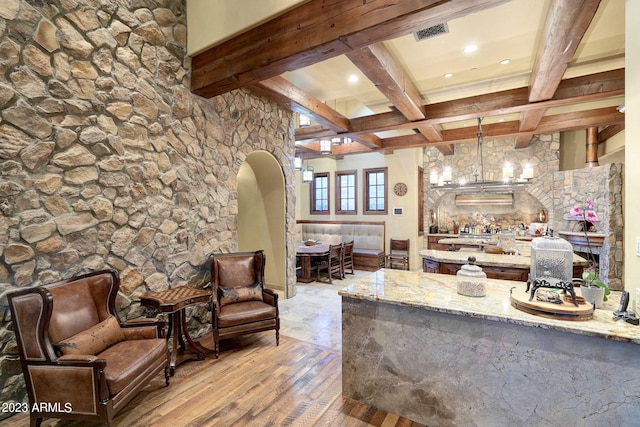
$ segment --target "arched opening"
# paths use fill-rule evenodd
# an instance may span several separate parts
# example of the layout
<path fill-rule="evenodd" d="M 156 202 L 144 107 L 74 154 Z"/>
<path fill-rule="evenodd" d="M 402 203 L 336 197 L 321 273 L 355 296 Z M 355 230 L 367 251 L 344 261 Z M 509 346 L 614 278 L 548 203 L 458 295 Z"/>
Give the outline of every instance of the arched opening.
<path fill-rule="evenodd" d="M 252 251 L 263 249 L 266 257 L 265 280 L 267 286 L 275 290 L 282 291 L 286 296 L 286 235 L 285 231 L 286 205 L 285 180 L 281 166 L 270 153 L 263 151 L 257 151 L 249 154 L 239 170 L 238 175 L 238 251 Z"/>

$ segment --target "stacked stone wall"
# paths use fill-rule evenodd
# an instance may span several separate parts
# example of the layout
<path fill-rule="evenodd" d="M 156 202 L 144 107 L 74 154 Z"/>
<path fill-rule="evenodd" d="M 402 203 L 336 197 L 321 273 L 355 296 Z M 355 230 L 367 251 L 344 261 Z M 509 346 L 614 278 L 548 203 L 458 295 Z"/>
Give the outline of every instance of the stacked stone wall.
<path fill-rule="evenodd" d="M 149 314 L 137 302 L 142 293 L 183 285 L 203 286 L 207 281 L 207 261 L 210 253 L 237 250 L 237 173 L 246 156 L 257 149 L 270 152 L 282 166 L 287 188 L 287 229 L 292 237 L 294 228 L 293 127 L 291 113 L 240 89 L 208 100 L 190 94 L 190 60 L 186 55 L 186 27 L 185 2 L 169 0 L 61 0 L 45 1 L 0 0 L 0 314 L 0 383 L 4 400 L 22 401 L 26 398 L 5 292 L 18 288 L 50 283 L 82 273 L 107 268 L 118 271 L 122 280 L 116 307 L 123 319 Z M 198 322 L 191 325 L 197 335 L 209 328 L 205 307 L 191 313 Z M 288 281 L 295 281 L 294 264 L 288 260 Z"/>
<path fill-rule="evenodd" d="M 556 173 L 557 189 L 557 196 L 554 203 L 555 217 L 559 219 L 556 224 L 558 232 L 564 230 L 574 232 L 582 231 L 581 223 L 583 219 L 574 217 L 569 213 L 573 206 L 586 210 L 586 200 L 589 199 L 593 205 L 593 209 L 599 220 L 593 223 L 597 232 L 605 235 L 603 246 L 574 245 L 574 250 L 587 254 L 594 253 L 599 256 L 598 269 L 599 276 L 613 290 L 625 290 L 622 282 L 624 253 L 623 240 L 624 231 L 622 203 L 623 171 L 623 165 L 618 162 L 597 167 L 584 168 Z"/>

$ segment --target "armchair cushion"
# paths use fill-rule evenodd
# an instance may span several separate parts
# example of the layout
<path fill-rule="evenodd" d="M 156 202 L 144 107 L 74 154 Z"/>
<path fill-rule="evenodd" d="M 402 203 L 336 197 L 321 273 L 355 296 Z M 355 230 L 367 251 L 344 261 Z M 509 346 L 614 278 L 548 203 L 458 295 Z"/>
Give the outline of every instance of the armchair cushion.
<path fill-rule="evenodd" d="M 110 395 L 113 396 L 122 390 L 126 386 L 135 382 L 136 378 L 143 377 L 147 370 L 152 370 L 153 365 L 148 362 L 151 360 L 156 360 L 166 356 L 167 348 L 166 340 L 161 338 L 151 339 L 122 341 L 108 348 L 97 355 L 98 358 L 106 360 L 105 376 Z"/>
<path fill-rule="evenodd" d="M 254 283 L 256 284 L 234 287 L 227 287 L 221 286 L 218 288 L 220 305 L 223 306 L 229 304 L 255 300 L 258 301 L 263 301 L 262 290 L 262 285 L 259 283 Z"/>
<path fill-rule="evenodd" d="M 239 303 L 226 305 L 220 308 L 220 312 L 218 315 L 218 327 L 228 327 L 269 319 L 274 319 L 277 315 L 277 308 L 260 301 L 248 301 Z"/>
<path fill-rule="evenodd" d="M 103 321 L 58 343 L 57 347 L 63 355 L 95 355 L 116 344 L 126 339 L 117 319 L 113 315 Z"/>

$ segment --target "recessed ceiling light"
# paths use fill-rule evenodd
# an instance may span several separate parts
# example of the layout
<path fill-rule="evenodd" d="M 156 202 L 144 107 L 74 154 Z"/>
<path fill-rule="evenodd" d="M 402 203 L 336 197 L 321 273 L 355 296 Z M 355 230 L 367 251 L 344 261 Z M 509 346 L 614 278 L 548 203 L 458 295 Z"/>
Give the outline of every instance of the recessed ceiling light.
<path fill-rule="evenodd" d="M 348 78 L 348 82 L 350 83 L 354 83 L 358 82 L 359 79 L 357 75 L 353 74 L 351 74 Z"/>
<path fill-rule="evenodd" d="M 466 53 L 470 53 L 475 52 L 478 48 L 477 46 L 473 44 L 469 44 L 464 48 L 464 52 Z"/>
<path fill-rule="evenodd" d="M 502 65 L 506 65 L 510 63 L 510 59 L 502 59 L 504 60 L 500 61 L 501 66 Z"/>
<path fill-rule="evenodd" d="M 443 76 L 446 78 L 451 78 L 453 75 L 453 73 L 447 73 Z"/>
<path fill-rule="evenodd" d="M 504 122 L 504 118 L 500 118 L 499 121 L 500 122 Z"/>

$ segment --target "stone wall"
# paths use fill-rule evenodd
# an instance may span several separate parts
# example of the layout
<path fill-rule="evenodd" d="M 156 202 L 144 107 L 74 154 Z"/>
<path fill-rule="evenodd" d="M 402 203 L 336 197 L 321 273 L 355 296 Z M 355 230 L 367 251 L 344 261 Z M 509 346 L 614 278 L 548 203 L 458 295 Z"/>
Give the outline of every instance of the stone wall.
<path fill-rule="evenodd" d="M 434 147 L 426 148 L 424 152 L 424 175 L 425 201 L 424 207 L 425 231 L 429 228 L 430 210 L 446 212 L 446 217 L 438 218 L 438 224 L 451 230 L 454 219 L 458 224 L 475 223 L 476 211 L 486 218 L 493 218 L 504 228 L 522 223 L 526 225 L 532 222 L 539 222 L 538 215 L 543 208 L 551 214 L 552 201 L 551 192 L 554 172 L 559 170 L 559 133 L 545 135 L 536 135 L 528 147 L 521 149 L 514 149 L 514 138 L 496 139 L 485 139 L 483 145 L 483 157 L 485 180 L 502 180 L 502 167 L 507 161 L 514 166 L 514 173 L 516 177 L 521 173 L 524 166 L 528 163 L 534 170 L 534 179 L 526 191 L 514 194 L 514 206 L 508 208 L 497 206 L 467 207 L 454 205 L 454 194 L 442 192 L 431 187 L 429 182 L 430 174 L 433 170 L 440 174 L 448 165 L 452 170 L 452 175 L 455 182 L 462 178 L 469 182 L 474 180 L 472 174 L 476 160 L 476 144 L 455 144 L 453 155 L 445 156 Z M 425 238 L 424 247 L 428 246 Z"/>
<path fill-rule="evenodd" d="M 288 190 L 295 186 L 291 162 L 294 154 L 292 114 L 245 91 L 236 91 L 208 100 L 190 94 L 190 60 L 186 55 L 186 21 L 184 0 L 82 0 L 0 0 L 0 312 L 3 317 L 0 326 L 0 383 L 4 401 L 26 399 L 5 292 L 21 287 L 50 283 L 79 274 L 105 268 L 116 269 L 123 280 L 116 305 L 123 320 L 148 314 L 136 301 L 142 293 L 186 284 L 201 287 L 206 283 L 208 254 L 236 250 L 237 173 L 246 156 L 254 150 L 267 150 L 281 163 Z M 287 191 L 287 213 L 288 247 L 293 247 L 295 192 Z M 207 331 L 208 316 L 202 307 L 192 313 L 201 323 L 191 325 L 199 335 Z M 287 288 L 295 286 L 294 263 L 288 259 Z"/>
<path fill-rule="evenodd" d="M 574 232 L 583 231 L 579 224 L 581 219 L 571 216 L 570 211 L 574 205 L 584 210 L 587 198 L 593 203 L 593 209 L 599 220 L 594 223 L 597 232 L 605 235 L 604 241 L 601 247 L 589 247 L 585 245 L 574 245 L 574 251 L 578 251 L 586 254 L 590 251 L 599 255 L 599 276 L 612 290 L 625 290 L 622 281 L 624 252 L 623 241 L 624 233 L 623 214 L 622 207 L 623 165 L 618 162 L 597 167 L 585 168 L 555 173 L 555 188 L 554 215 L 557 220 L 555 224 L 556 231 L 567 231 Z"/>

